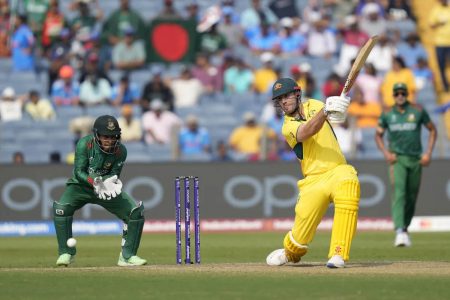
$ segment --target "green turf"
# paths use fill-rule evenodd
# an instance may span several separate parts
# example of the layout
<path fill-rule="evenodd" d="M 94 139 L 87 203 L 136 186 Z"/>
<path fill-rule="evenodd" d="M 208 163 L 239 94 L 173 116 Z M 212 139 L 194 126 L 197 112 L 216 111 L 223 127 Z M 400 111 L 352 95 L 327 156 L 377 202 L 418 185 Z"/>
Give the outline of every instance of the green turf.
<path fill-rule="evenodd" d="M 447 299 L 450 294 L 450 264 L 450 233 L 412 233 L 413 248 L 393 248 L 393 234 L 389 232 L 359 232 L 354 241 L 351 260 L 346 269 L 330 270 L 322 266 L 326 261 L 330 233 L 319 232 L 299 267 L 265 267 L 265 258 L 269 252 L 281 246 L 283 233 L 273 233 L 202 234 L 202 264 L 200 268 L 196 266 L 175 266 L 175 243 L 173 234 L 148 234 L 143 236 L 139 254 L 149 260 L 149 266 L 134 269 L 115 267 L 120 249 L 120 236 L 78 236 L 76 263 L 68 268 L 56 268 L 56 241 L 54 237 L 0 238 L 0 299 L 171 299 L 178 297 L 185 299 L 380 299 Z M 415 272 L 414 266 L 407 262 L 424 262 L 423 272 Z M 396 269 L 396 262 L 406 262 Z M 427 269 L 427 263 L 436 270 Z M 384 266 L 391 267 L 384 273 Z M 440 270 L 441 263 L 445 268 Z"/>

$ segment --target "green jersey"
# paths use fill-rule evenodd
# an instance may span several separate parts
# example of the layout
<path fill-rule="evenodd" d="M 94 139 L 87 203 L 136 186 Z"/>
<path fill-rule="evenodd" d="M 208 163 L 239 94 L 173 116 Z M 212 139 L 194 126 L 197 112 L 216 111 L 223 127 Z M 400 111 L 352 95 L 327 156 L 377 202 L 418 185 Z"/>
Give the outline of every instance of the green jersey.
<path fill-rule="evenodd" d="M 104 153 L 96 142 L 93 135 L 89 135 L 79 140 L 76 147 L 73 175 L 68 181 L 67 184 L 79 184 L 92 186 L 94 178 L 101 176 L 104 179 L 116 175 L 119 177 L 127 155 L 127 151 L 124 145 L 120 144 L 116 151 L 111 154 Z"/>
<path fill-rule="evenodd" d="M 407 102 L 405 106 L 405 112 L 400 112 L 395 105 L 388 112 L 383 112 L 379 119 L 379 126 L 387 130 L 388 134 L 389 150 L 397 154 L 413 156 L 419 156 L 422 154 L 421 133 L 421 124 L 425 125 L 430 122 L 430 118 L 428 114 L 421 106 Z"/>

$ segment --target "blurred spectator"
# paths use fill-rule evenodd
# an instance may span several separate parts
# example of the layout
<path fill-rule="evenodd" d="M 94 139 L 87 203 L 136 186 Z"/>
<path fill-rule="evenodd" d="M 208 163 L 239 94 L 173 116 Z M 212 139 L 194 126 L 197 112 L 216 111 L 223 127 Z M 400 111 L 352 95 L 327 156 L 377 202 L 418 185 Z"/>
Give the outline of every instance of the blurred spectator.
<path fill-rule="evenodd" d="M 293 78 L 303 91 L 307 87 L 307 82 L 312 79 L 311 70 L 311 65 L 307 62 L 300 63 L 302 64 L 292 66 L 290 70 L 292 78 Z"/>
<path fill-rule="evenodd" d="M 0 102 L 0 120 L 3 122 L 14 121 L 18 121 L 22 119 L 22 110 L 23 102 L 20 98 L 16 96 L 15 90 L 11 87 L 7 87 L 2 91 L 2 96 Z"/>
<path fill-rule="evenodd" d="M 113 11 L 103 25 L 103 29 L 102 36 L 110 45 L 115 45 L 120 42 L 123 37 L 124 33 L 124 29 L 133 28 L 135 33 L 135 40 L 141 40 L 145 39 L 147 27 L 144 21 L 138 12 L 132 9 L 129 4 L 130 0 L 119 0 L 120 4 L 119 9 Z"/>
<path fill-rule="evenodd" d="M 199 79 L 193 77 L 190 68 L 184 68 L 181 72 L 181 76 L 170 81 L 170 87 L 174 96 L 175 108 L 194 107 L 197 105 L 199 99 L 203 92 L 203 86 Z"/>
<path fill-rule="evenodd" d="M 162 101 L 167 109 L 170 111 L 174 111 L 174 97 L 172 92 L 169 86 L 163 81 L 162 74 L 160 70 L 153 72 L 153 77 L 144 87 L 141 97 L 141 106 L 144 112 L 145 111 L 149 110 L 151 103 L 154 99 L 158 99 Z"/>
<path fill-rule="evenodd" d="M 69 121 L 69 131 L 74 134 L 75 138 L 74 141 L 76 146 L 77 143 L 80 138 L 92 133 L 92 130 L 93 124 L 95 120 L 92 116 L 85 115 L 78 117 L 74 118 Z"/>
<path fill-rule="evenodd" d="M 199 6 L 196 1 L 190 1 L 185 7 L 185 14 L 186 12 L 185 18 L 188 20 L 195 21 L 193 22 L 197 23 L 200 21 Z"/>
<path fill-rule="evenodd" d="M 280 24 L 282 28 L 278 35 L 278 48 L 279 46 L 278 52 L 285 54 L 292 55 L 296 55 L 304 53 L 305 49 L 306 49 L 307 43 L 306 37 L 302 35 L 300 31 L 295 27 L 294 20 L 288 17 L 285 17 L 280 20 Z"/>
<path fill-rule="evenodd" d="M 233 9 L 230 7 L 222 7 L 223 20 L 219 24 L 217 30 L 225 37 L 228 48 L 232 49 L 236 46 L 240 45 L 243 41 L 243 34 L 242 30 L 238 24 L 234 23 L 232 18 L 233 16 Z"/>
<path fill-rule="evenodd" d="M 427 53 L 425 49 L 422 45 L 419 40 L 419 36 L 414 32 L 410 32 L 406 37 L 404 43 L 399 43 L 397 46 L 397 52 L 403 59 L 405 63 L 408 68 L 413 68 L 416 66 L 418 58 L 422 57 L 426 59 L 428 57 Z"/>
<path fill-rule="evenodd" d="M 199 51 L 210 55 L 215 54 L 219 54 L 224 51 L 227 47 L 227 42 L 226 38 L 218 29 L 218 23 L 220 19 L 218 17 L 216 22 L 209 27 L 204 28 L 200 31 L 199 42 Z"/>
<path fill-rule="evenodd" d="M 275 0 L 271 0 L 269 3 L 269 7 L 276 17 L 280 20 L 286 17 L 291 18 L 298 18 L 299 14 L 298 10 L 296 6 L 296 1 L 292 0 L 287 0 L 281 1 Z"/>
<path fill-rule="evenodd" d="M 333 73 L 328 76 L 322 87 L 322 92 L 325 98 L 326 97 L 340 95 L 344 86 L 342 82 L 342 78 L 336 74 L 334 73 Z"/>
<path fill-rule="evenodd" d="M 245 63 L 242 59 L 236 57 L 235 61 L 235 65 L 227 69 L 224 74 L 224 85 L 225 85 L 224 89 L 225 93 L 230 94 L 235 94 L 233 93 L 242 94 L 251 91 L 252 86 L 254 77 L 252 71 Z"/>
<path fill-rule="evenodd" d="M 250 48 L 254 53 L 259 54 L 266 51 L 275 53 L 277 51 L 278 41 L 278 37 L 276 32 L 269 23 L 263 22 L 265 23 L 261 23 L 259 30 L 249 38 L 247 38 Z"/>
<path fill-rule="evenodd" d="M 66 25 L 66 21 L 64 15 L 60 12 L 59 7 L 59 0 L 50 0 L 49 8 L 47 12 L 43 23 L 42 34 L 42 45 L 45 49 L 49 49 L 54 42 L 60 37 L 61 32 Z"/>
<path fill-rule="evenodd" d="M 361 30 L 369 36 L 380 35 L 385 35 L 387 32 L 387 23 L 383 14 L 383 10 L 380 11 L 380 4 L 372 2 L 364 5 L 362 9 L 362 15 L 359 23 Z"/>
<path fill-rule="evenodd" d="M 434 32 L 434 43 L 442 84 L 443 89 L 448 92 L 449 90 L 449 86 L 448 79 L 446 75 L 446 63 L 449 58 L 450 60 L 450 3 L 445 0 L 439 0 L 439 4 L 435 5 L 431 11 L 429 18 L 429 23 Z"/>
<path fill-rule="evenodd" d="M 178 137 L 179 146 L 179 150 L 181 157 L 186 158 L 193 155 L 199 155 L 205 153 L 209 154 L 211 151 L 211 141 L 209 133 L 207 129 L 199 126 L 198 119 L 195 115 L 188 115 L 185 120 L 185 125 L 180 131 Z"/>
<path fill-rule="evenodd" d="M 61 162 L 61 154 L 59 152 L 55 151 L 49 154 L 49 162 L 52 164 L 60 164 Z"/>
<path fill-rule="evenodd" d="M 191 71 L 194 77 L 198 79 L 202 82 L 204 89 L 205 93 L 210 93 L 217 92 L 222 90 L 222 84 L 223 80 L 219 71 L 218 68 L 210 64 L 209 57 L 207 54 L 201 53 L 197 55 L 195 64 L 192 68 Z"/>
<path fill-rule="evenodd" d="M 234 129 L 231 134 L 229 138 L 229 144 L 235 153 L 239 156 L 246 159 L 250 159 L 252 157 L 259 158 L 261 154 L 262 146 L 263 139 L 267 139 L 268 141 L 272 141 L 276 140 L 276 133 L 272 130 L 257 124 L 256 117 L 252 112 L 246 112 L 243 117 L 244 125 L 239 126 Z"/>
<path fill-rule="evenodd" d="M 142 141 L 143 136 L 142 129 L 142 125 L 140 119 L 134 117 L 133 112 L 133 108 L 130 104 L 126 104 L 122 106 L 121 113 L 121 117 L 118 118 L 118 122 L 121 129 L 121 140 L 124 142 L 137 142 Z"/>
<path fill-rule="evenodd" d="M 336 52 L 337 48 L 337 44 L 335 35 L 329 30 L 327 30 L 328 22 L 324 19 L 315 19 L 312 27 L 308 33 L 307 42 L 307 53 L 311 56 L 315 57 L 330 58 Z"/>
<path fill-rule="evenodd" d="M 37 90 L 31 90 L 28 95 L 28 100 L 25 106 L 25 111 L 36 121 L 43 121 L 50 120 L 55 118 L 55 112 L 51 103 L 48 99 L 42 98 Z"/>
<path fill-rule="evenodd" d="M 356 150 L 361 148 L 362 142 L 362 134 L 359 128 L 350 129 L 348 121 L 347 119 L 344 123 L 337 124 L 333 124 L 333 130 L 335 134 L 342 152 L 346 157 L 353 156 Z"/>
<path fill-rule="evenodd" d="M 260 55 L 260 59 L 263 65 L 260 69 L 255 70 L 254 75 L 254 89 L 256 93 L 264 94 L 268 92 L 277 78 L 277 74 L 275 73 L 273 63 L 274 56 L 271 52 L 266 52 Z"/>
<path fill-rule="evenodd" d="M 13 70 L 18 71 L 33 71 L 35 64 L 33 55 L 33 51 L 35 40 L 32 32 L 27 24 L 27 16 L 23 15 L 18 15 L 15 19 L 15 30 L 12 36 L 11 42 L 12 44 L 12 54 Z"/>
<path fill-rule="evenodd" d="M 316 81 L 313 76 L 309 74 L 306 82 L 306 86 L 304 90 L 302 90 L 302 98 L 306 99 L 309 98 L 318 99 L 322 99 L 323 97 L 321 93 L 316 84 Z"/>
<path fill-rule="evenodd" d="M 387 72 L 392 69 L 392 59 L 397 53 L 395 46 L 392 41 L 388 36 L 384 35 L 380 35 L 378 41 L 372 50 L 367 60 L 368 63 L 372 63 L 375 67 L 378 72 L 383 75 Z"/>
<path fill-rule="evenodd" d="M 11 54 L 10 36 L 11 24 L 11 17 L 9 4 L 9 0 L 0 0 L 0 57 L 9 57 Z"/>
<path fill-rule="evenodd" d="M 389 1 L 388 5 L 386 9 L 387 17 L 389 20 L 396 21 L 400 21 L 408 19 L 416 21 L 415 20 L 415 16 L 413 15 L 409 0 L 389 0 Z"/>
<path fill-rule="evenodd" d="M 103 13 L 99 5 L 99 1 L 94 1 L 95 9 L 89 5 L 91 1 L 87 0 L 76 0 L 75 8 L 76 8 L 78 12 L 76 16 L 72 19 L 70 23 L 70 27 L 75 36 L 76 39 L 80 41 L 84 41 L 88 40 L 91 36 L 97 30 L 97 22 L 101 21 L 103 17 Z M 95 11 L 95 15 L 91 12 Z"/>
<path fill-rule="evenodd" d="M 12 157 L 13 163 L 13 164 L 20 165 L 25 163 L 24 155 L 23 152 L 18 151 L 13 153 L 13 159 Z"/>
<path fill-rule="evenodd" d="M 158 14 L 158 19 L 176 19 L 181 18 L 181 17 L 175 9 L 173 4 L 173 0 L 162 0 L 163 4 L 163 8 Z"/>
<path fill-rule="evenodd" d="M 360 16 L 359 17 L 363 16 L 365 12 L 367 12 L 367 9 L 366 7 L 369 3 L 372 7 L 371 8 L 373 11 L 376 4 L 377 9 L 377 11 L 381 16 L 385 17 L 385 9 L 381 3 L 380 2 L 382 1 L 376 0 L 357 0 L 358 4 L 356 6 L 354 10 L 356 15 Z M 363 10 L 366 8 L 366 11 Z M 381 0 L 383 1 L 385 0 Z"/>
<path fill-rule="evenodd" d="M 53 83 L 51 91 L 51 95 L 52 101 L 56 106 L 75 106 L 79 104 L 79 99 L 80 87 L 77 81 L 76 82 L 73 78 L 74 73 L 73 68 L 67 65 L 65 65 L 60 68 L 59 73 L 59 79 Z"/>
<path fill-rule="evenodd" d="M 160 99 L 156 99 L 151 102 L 150 109 L 152 110 L 145 112 L 142 117 L 142 126 L 145 133 L 144 137 L 147 144 L 168 144 L 171 142 L 175 129 L 182 125 L 182 120 L 178 116 L 171 112 L 166 110 L 164 103 Z"/>
<path fill-rule="evenodd" d="M 381 88 L 384 105 L 387 107 L 391 107 L 394 103 L 394 97 L 392 91 L 393 85 L 397 82 L 401 82 L 405 83 L 408 88 L 408 101 L 415 102 L 416 87 L 414 75 L 411 69 L 407 68 L 402 58 L 398 56 L 393 58 L 392 70 L 385 75 L 383 83 Z"/>
<path fill-rule="evenodd" d="M 85 80 L 81 83 L 80 88 L 80 96 L 79 94 L 80 103 L 84 106 L 91 106 L 109 103 L 112 93 L 112 89 L 108 81 L 103 78 L 99 78 L 97 74 L 93 73 L 88 75 Z"/>
<path fill-rule="evenodd" d="M 219 161 L 228 162 L 232 160 L 228 152 L 228 147 L 225 141 L 221 140 L 220 139 L 217 143 L 216 148 L 213 159 L 215 161 Z"/>
<path fill-rule="evenodd" d="M 50 5 L 50 0 L 23 0 L 22 3 L 23 3 L 24 13 L 28 18 L 28 24 L 31 30 L 39 43 L 41 42 L 42 34 L 42 29 L 46 15 Z"/>
<path fill-rule="evenodd" d="M 381 114 L 382 110 L 382 105 L 379 103 L 366 101 L 364 94 L 361 89 L 357 85 L 354 89 L 351 103 L 348 109 L 348 114 L 356 118 L 356 126 L 359 128 L 376 128 L 378 123 L 378 119 Z"/>
<path fill-rule="evenodd" d="M 374 65 L 370 63 L 366 63 L 364 67 L 364 72 L 360 73 L 356 79 L 355 84 L 361 89 L 364 98 L 366 102 L 371 103 L 375 103 L 380 104 L 382 103 L 381 98 L 381 90 L 382 78 L 377 75 L 377 71 L 374 66 Z"/>
<path fill-rule="evenodd" d="M 81 74 L 79 78 L 80 83 L 84 81 L 88 75 L 96 73 L 99 78 L 105 78 L 112 86 L 113 82 L 108 75 L 107 70 L 109 69 L 108 64 L 108 58 L 103 58 L 105 59 L 102 64 L 101 59 L 99 56 L 99 52 L 95 51 L 90 51 L 92 52 L 88 52 L 87 56 L 84 62 L 81 70 Z"/>
<path fill-rule="evenodd" d="M 112 61 L 115 68 L 122 70 L 128 71 L 135 70 L 140 68 L 145 65 L 146 54 L 144 45 L 141 40 L 135 40 L 135 34 L 134 29 L 130 27 L 124 30 L 124 36 L 119 42 L 114 45 L 112 52 Z"/>
<path fill-rule="evenodd" d="M 283 140 L 284 139 L 282 133 L 282 128 L 284 120 L 284 115 L 281 109 L 275 109 L 274 111 L 274 115 L 267 120 L 266 125 L 270 128 L 276 133 L 277 137 L 278 138 Z"/>
<path fill-rule="evenodd" d="M 297 157 L 295 153 L 291 148 L 285 139 L 284 138 L 282 139 L 278 139 L 277 141 L 278 147 L 277 145 L 278 151 L 278 156 L 280 160 L 285 161 L 294 161 L 298 158 Z"/>
<path fill-rule="evenodd" d="M 111 98 L 112 102 L 112 105 L 116 106 L 120 106 L 124 104 L 139 104 L 140 101 L 139 96 L 140 98 L 139 91 L 137 85 L 131 82 L 128 75 L 123 75 L 118 83 L 113 87 L 112 92 Z"/>
<path fill-rule="evenodd" d="M 335 72 L 341 77 L 346 76 L 351 66 L 351 62 L 357 55 L 360 49 L 370 37 L 364 32 L 360 30 L 357 19 L 356 15 L 350 15 L 345 17 L 344 24 L 339 26 L 338 28 L 342 36 L 343 42 L 340 51 L 338 64 L 334 68 Z"/>
<path fill-rule="evenodd" d="M 241 14 L 240 20 L 240 24 L 244 31 L 245 35 L 248 39 L 252 37 L 252 32 L 258 29 L 259 26 L 264 23 L 269 24 L 273 24 L 276 22 L 277 18 L 273 13 L 268 7 L 263 7 L 260 0 L 249 0 L 251 3 L 251 7 L 245 9 Z"/>
<path fill-rule="evenodd" d="M 431 86 L 431 85 L 433 81 L 433 74 L 430 68 L 429 68 L 427 60 L 423 57 L 418 58 L 417 63 L 413 69 L 412 69 L 415 79 L 416 85 L 418 90 L 422 89 L 427 86 Z"/>

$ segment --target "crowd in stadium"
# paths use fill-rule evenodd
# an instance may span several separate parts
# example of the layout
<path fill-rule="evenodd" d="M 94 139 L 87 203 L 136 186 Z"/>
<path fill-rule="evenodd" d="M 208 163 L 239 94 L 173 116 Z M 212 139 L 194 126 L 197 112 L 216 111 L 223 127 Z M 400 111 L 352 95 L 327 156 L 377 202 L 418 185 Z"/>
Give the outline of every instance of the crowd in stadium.
<path fill-rule="evenodd" d="M 340 93 L 352 62 L 360 48 L 370 37 L 376 35 L 380 37 L 353 89 L 348 121 L 334 128 L 344 153 L 351 158 L 365 157 L 380 158 L 373 141 L 373 133 L 382 110 L 393 105 L 392 86 L 397 82 L 408 84 L 409 100 L 431 108 L 435 106 L 433 73 L 428 64 L 428 54 L 416 30 L 416 19 L 408 0 L 311 0 L 307 1 L 219 0 L 198 1 L 80 0 L 69 1 L 47 0 L 30 0 L 16 1 L 0 0 L 0 65 L 1 91 L 0 110 L 1 162 L 72 162 L 74 143 L 91 130 L 93 121 L 99 114 L 112 114 L 118 117 L 122 132 L 122 142 L 128 145 L 131 161 L 196 160 L 202 161 L 247 160 L 295 160 L 295 156 L 288 148 L 281 134 L 283 116 L 273 108 L 269 94 L 274 81 L 281 76 L 293 77 L 302 88 L 302 98 L 322 99 Z M 188 47 L 193 50 L 192 61 L 171 61 L 153 57 L 156 45 L 149 37 L 149 29 L 156 22 L 179 22 L 184 25 L 194 23 L 195 34 L 189 36 Z M 40 152 L 26 152 L 23 140 L 43 138 L 51 141 L 55 131 L 55 146 L 45 148 Z M 170 57 L 180 46 L 180 37 L 174 38 L 167 50 Z"/>

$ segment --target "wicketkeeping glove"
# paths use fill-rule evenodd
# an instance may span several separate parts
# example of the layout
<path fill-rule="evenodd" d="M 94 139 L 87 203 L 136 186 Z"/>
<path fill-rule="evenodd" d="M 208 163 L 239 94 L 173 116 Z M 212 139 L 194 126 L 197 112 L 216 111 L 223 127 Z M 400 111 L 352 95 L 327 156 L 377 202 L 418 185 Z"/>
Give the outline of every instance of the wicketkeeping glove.
<path fill-rule="evenodd" d="M 103 182 L 107 190 L 110 194 L 110 199 L 106 199 L 109 200 L 116 197 L 120 194 L 121 194 L 122 187 L 123 185 L 120 179 L 118 179 L 117 175 L 115 175 L 107 179 Z"/>
<path fill-rule="evenodd" d="M 97 177 L 94 179 L 93 188 L 94 186 L 94 191 L 98 198 L 104 200 L 110 200 L 111 198 L 111 193 L 107 188 L 102 180 L 102 178 L 101 177 Z"/>

